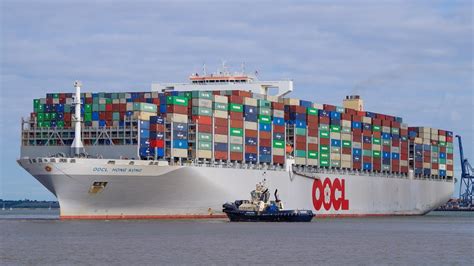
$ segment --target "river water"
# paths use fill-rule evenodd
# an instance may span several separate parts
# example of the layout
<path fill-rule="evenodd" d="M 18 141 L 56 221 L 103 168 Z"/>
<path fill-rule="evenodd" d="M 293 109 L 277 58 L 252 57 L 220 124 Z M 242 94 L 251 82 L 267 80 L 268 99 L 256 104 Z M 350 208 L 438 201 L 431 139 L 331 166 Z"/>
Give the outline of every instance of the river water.
<path fill-rule="evenodd" d="M 310 223 L 231 223 L 224 220 L 151 220 L 129 221 L 59 221 L 57 210 L 8 210 L 0 212 L 0 265 L 35 264 L 47 265 L 56 264 L 116 264 L 120 265 L 207 264 L 273 264 L 284 265 L 333 264 L 406 264 L 437 265 L 455 264 L 460 265 L 473 265 L 474 231 L 474 213 L 450 212 L 434 212 L 425 216 L 413 217 L 333 218 L 315 219 Z"/>

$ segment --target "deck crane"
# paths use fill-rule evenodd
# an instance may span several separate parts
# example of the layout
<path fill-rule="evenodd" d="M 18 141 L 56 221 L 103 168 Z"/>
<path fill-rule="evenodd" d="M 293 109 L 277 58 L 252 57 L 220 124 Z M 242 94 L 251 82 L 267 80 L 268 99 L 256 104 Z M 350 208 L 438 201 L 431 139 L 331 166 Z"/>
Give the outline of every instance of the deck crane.
<path fill-rule="evenodd" d="M 459 193 L 460 205 L 464 207 L 469 207 L 473 205 L 474 180 L 474 171 L 467 158 L 464 158 L 461 136 L 457 135 L 456 134 L 456 138 L 458 138 L 459 150 L 460 154 L 461 166 L 460 192 Z M 465 188 L 463 191 L 463 186 Z"/>

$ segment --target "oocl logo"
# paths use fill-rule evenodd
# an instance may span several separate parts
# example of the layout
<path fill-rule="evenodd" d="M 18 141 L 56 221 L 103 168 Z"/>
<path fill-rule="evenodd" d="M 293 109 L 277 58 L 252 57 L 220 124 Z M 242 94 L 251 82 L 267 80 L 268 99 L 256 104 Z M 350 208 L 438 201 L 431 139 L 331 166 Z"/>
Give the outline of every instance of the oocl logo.
<path fill-rule="evenodd" d="M 336 178 L 332 182 L 328 177 L 322 181 L 318 179 L 314 181 L 312 189 L 312 193 L 313 205 L 316 210 L 320 210 L 322 206 L 326 210 L 330 210 L 332 206 L 336 210 L 349 210 L 349 201 L 345 197 L 345 180 Z"/>

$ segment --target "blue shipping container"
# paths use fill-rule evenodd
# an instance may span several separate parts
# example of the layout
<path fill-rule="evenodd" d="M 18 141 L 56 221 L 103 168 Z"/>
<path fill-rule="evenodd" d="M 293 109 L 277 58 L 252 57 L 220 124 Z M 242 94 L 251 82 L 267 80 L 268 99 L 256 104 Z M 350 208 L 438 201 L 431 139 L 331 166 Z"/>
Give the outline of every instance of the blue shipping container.
<path fill-rule="evenodd" d="M 331 111 L 330 114 L 331 119 L 340 119 L 341 117 L 341 113 L 333 111 Z"/>
<path fill-rule="evenodd" d="M 363 165 L 363 169 L 366 170 L 371 170 L 372 168 L 372 164 L 370 163 L 364 163 Z"/>
<path fill-rule="evenodd" d="M 244 105 L 243 109 L 244 113 L 244 114 L 248 114 L 250 115 L 255 114 L 256 116 L 257 112 L 256 107 L 252 106 Z"/>
<path fill-rule="evenodd" d="M 150 139 L 155 140 L 159 140 L 163 139 L 164 135 L 164 132 L 158 132 L 150 131 Z"/>
<path fill-rule="evenodd" d="M 353 122 L 352 123 L 352 128 L 357 129 L 361 129 L 361 122 L 357 122 L 355 121 Z"/>
<path fill-rule="evenodd" d="M 295 120 L 295 127 L 300 128 L 306 128 L 306 121 L 304 120 Z"/>
<path fill-rule="evenodd" d="M 164 124 L 164 120 L 163 117 L 159 116 L 151 116 L 150 119 L 150 124 Z"/>
<path fill-rule="evenodd" d="M 149 121 L 140 120 L 139 122 L 141 130 L 142 129 L 148 129 L 150 128 L 150 124 Z"/>
<path fill-rule="evenodd" d="M 214 143 L 214 147 L 215 151 L 227 151 L 228 147 L 228 144 L 226 143 L 216 143 L 218 142 Z"/>
<path fill-rule="evenodd" d="M 392 159 L 395 160 L 399 160 L 400 156 L 399 158 L 399 153 L 392 153 Z"/>
<path fill-rule="evenodd" d="M 150 134 L 149 136 L 149 130 L 147 129 L 141 129 L 140 132 L 140 137 L 143 138 L 149 138 Z"/>
<path fill-rule="evenodd" d="M 176 140 L 186 140 L 188 137 L 188 132 L 186 131 L 174 131 L 173 134 L 173 139 Z"/>
<path fill-rule="evenodd" d="M 357 148 L 353 148 L 353 155 L 359 155 L 359 157 L 362 153 L 362 149 Z"/>
<path fill-rule="evenodd" d="M 187 140 L 173 140 L 173 148 L 187 149 L 188 148 L 188 144 Z"/>
<path fill-rule="evenodd" d="M 274 132 L 273 135 L 273 139 L 278 140 L 284 140 L 284 133 L 280 133 Z"/>
<path fill-rule="evenodd" d="M 257 154 L 249 153 L 245 153 L 245 161 L 248 162 L 257 162 Z"/>
<path fill-rule="evenodd" d="M 324 110 L 318 110 L 318 116 L 321 117 L 329 117 L 330 115 L 328 111 Z"/>
<path fill-rule="evenodd" d="M 173 130 L 176 131 L 188 131 L 188 124 L 186 123 L 182 123 L 174 122 L 173 125 Z"/>
<path fill-rule="evenodd" d="M 259 161 L 261 162 L 270 163 L 271 161 L 271 155 L 267 155 L 261 154 L 259 156 Z"/>
<path fill-rule="evenodd" d="M 331 146 L 338 147 L 342 146 L 341 145 L 341 140 L 333 139 L 331 139 Z"/>
<path fill-rule="evenodd" d="M 270 155 L 271 153 L 271 147 L 264 147 L 260 146 L 259 149 L 259 154 L 264 155 Z"/>
<path fill-rule="evenodd" d="M 254 146 L 257 145 L 257 138 L 251 137 L 245 137 L 245 144 L 248 145 Z"/>
<path fill-rule="evenodd" d="M 275 125 L 284 126 L 285 122 L 284 118 L 282 118 L 274 117 L 273 120 L 273 124 Z"/>
<path fill-rule="evenodd" d="M 262 131 L 267 131 L 267 132 L 271 131 L 271 124 L 267 124 L 259 123 L 259 130 Z"/>

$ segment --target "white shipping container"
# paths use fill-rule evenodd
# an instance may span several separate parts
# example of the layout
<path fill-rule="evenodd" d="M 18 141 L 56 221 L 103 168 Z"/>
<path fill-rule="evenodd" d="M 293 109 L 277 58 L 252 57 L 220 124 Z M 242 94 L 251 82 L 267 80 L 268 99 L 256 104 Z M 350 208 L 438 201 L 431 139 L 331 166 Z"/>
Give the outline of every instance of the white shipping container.
<path fill-rule="evenodd" d="M 330 138 L 333 139 L 341 139 L 341 133 L 335 132 L 330 132 Z"/>
<path fill-rule="evenodd" d="M 447 170 L 446 173 L 446 175 L 452 177 L 453 175 L 453 171 L 449 170 Z"/>
<path fill-rule="evenodd" d="M 126 102 L 126 111 L 133 111 L 133 103 L 128 102 L 127 104 Z"/>
<path fill-rule="evenodd" d="M 120 102 L 120 100 L 118 99 L 112 99 L 112 104 L 119 104 Z"/>
<path fill-rule="evenodd" d="M 285 150 L 286 149 L 280 148 L 273 148 L 272 152 L 274 156 L 275 155 L 280 156 L 284 156 Z"/>
<path fill-rule="evenodd" d="M 400 126 L 401 129 L 408 129 L 408 124 L 404 123 L 403 122 Z"/>
<path fill-rule="evenodd" d="M 200 158 L 211 159 L 212 157 L 212 151 L 210 150 L 193 150 L 192 153 L 192 157 L 195 158 Z"/>
<path fill-rule="evenodd" d="M 152 98 L 158 98 L 159 97 L 159 93 L 156 91 L 152 92 L 151 93 Z"/>
<path fill-rule="evenodd" d="M 299 99 L 289 98 L 284 98 L 284 104 L 287 105 L 294 105 L 298 106 L 300 105 L 300 101 Z"/>
<path fill-rule="evenodd" d="M 342 126 L 345 127 L 351 127 L 351 121 L 345 120 L 340 121 L 342 122 Z"/>
<path fill-rule="evenodd" d="M 338 153 L 331 153 L 330 156 L 331 161 L 335 160 L 339 160 L 341 159 L 341 155 Z"/>
<path fill-rule="evenodd" d="M 369 117 L 365 117 L 365 115 L 362 119 L 363 124 L 364 123 L 371 124 L 372 123 L 372 119 Z"/>
<path fill-rule="evenodd" d="M 275 117 L 284 118 L 284 111 L 282 110 L 273 110 L 273 116 Z"/>
<path fill-rule="evenodd" d="M 352 145 L 353 148 L 361 149 L 362 148 L 362 144 L 359 142 L 353 142 Z"/>
<path fill-rule="evenodd" d="M 316 159 L 307 159 L 307 165 L 312 165 L 314 166 L 318 165 L 318 160 Z"/>
<path fill-rule="evenodd" d="M 167 115 L 166 116 L 168 121 L 176 122 L 181 123 L 187 123 L 188 121 L 188 115 L 182 114 L 171 113 L 167 113 Z"/>
<path fill-rule="evenodd" d="M 227 111 L 215 110 L 213 112 L 214 117 L 228 119 L 228 113 Z"/>
<path fill-rule="evenodd" d="M 250 106 L 254 106 L 256 107 L 258 102 L 257 99 L 254 98 L 244 97 L 244 105 Z"/>
<path fill-rule="evenodd" d="M 213 108 L 212 104 L 212 100 L 199 98 L 193 98 L 192 101 L 192 106 L 203 107 L 212 109 Z"/>
<path fill-rule="evenodd" d="M 279 100 L 277 96 L 267 95 L 266 94 L 265 98 L 267 101 L 274 102 L 278 102 L 278 100 Z"/>
<path fill-rule="evenodd" d="M 445 142 L 446 140 L 446 136 L 443 136 L 439 135 L 438 138 L 439 141 L 441 141 Z"/>
<path fill-rule="evenodd" d="M 345 134 L 341 134 L 341 139 L 343 140 L 350 141 L 352 140 L 352 136 L 351 134 L 347 134 L 343 133 Z"/>
<path fill-rule="evenodd" d="M 381 151 L 381 145 L 377 144 L 372 144 L 372 150 L 379 151 Z"/>
<path fill-rule="evenodd" d="M 125 98 L 121 98 L 120 100 L 119 98 L 119 103 L 122 104 L 126 104 L 127 103 Z"/>
<path fill-rule="evenodd" d="M 228 97 L 219 95 L 214 95 L 214 102 L 221 103 L 228 103 Z"/>
<path fill-rule="evenodd" d="M 106 99 L 104 98 L 99 98 L 99 104 L 106 104 Z"/>
<path fill-rule="evenodd" d="M 228 143 L 228 137 L 227 135 L 215 134 L 214 137 L 214 141 L 220 143 Z"/>
<path fill-rule="evenodd" d="M 439 173 L 438 169 L 432 169 L 431 172 L 432 175 L 439 175 Z"/>
<path fill-rule="evenodd" d="M 341 160 L 344 161 L 352 161 L 352 156 L 348 154 L 342 154 L 341 156 Z"/>
<path fill-rule="evenodd" d="M 446 170 L 446 165 L 444 164 L 439 164 L 439 170 Z"/>
<path fill-rule="evenodd" d="M 238 136 L 230 136 L 230 143 L 233 144 L 241 144 L 242 146 L 243 142 L 243 138 Z"/>
<path fill-rule="evenodd" d="M 172 156 L 177 157 L 186 158 L 188 155 L 188 150 L 186 149 L 182 149 L 172 148 L 171 151 Z"/>
<path fill-rule="evenodd" d="M 393 147 L 392 145 L 391 150 L 391 152 L 397 153 L 401 152 L 400 151 L 399 147 Z"/>
<path fill-rule="evenodd" d="M 453 165 L 453 160 L 451 159 L 447 159 L 446 162 L 447 165 Z"/>
<path fill-rule="evenodd" d="M 408 166 L 408 161 L 406 160 L 400 160 L 400 166 Z"/>
<path fill-rule="evenodd" d="M 423 139 L 418 137 L 415 137 L 414 142 L 416 144 L 423 144 Z"/>
<path fill-rule="evenodd" d="M 313 144 L 318 144 L 318 138 L 316 137 L 312 137 L 308 136 L 307 138 L 307 142 Z"/>
<path fill-rule="evenodd" d="M 244 124 L 244 128 L 247 129 L 253 130 L 257 130 L 258 124 L 257 122 L 251 122 L 245 121 Z"/>
<path fill-rule="evenodd" d="M 306 165 L 306 158 L 302 157 L 296 157 L 294 158 L 295 160 L 295 164 L 298 165 Z"/>
<path fill-rule="evenodd" d="M 320 109 L 318 110 L 323 110 L 323 104 L 313 103 L 312 107 L 315 108 Z"/>
<path fill-rule="evenodd" d="M 423 168 L 431 168 L 431 163 L 427 163 L 423 162 Z"/>
<path fill-rule="evenodd" d="M 423 144 L 426 145 L 430 145 L 431 143 L 430 139 L 428 138 L 424 138 L 423 140 Z"/>
<path fill-rule="evenodd" d="M 391 133 L 391 128 L 386 126 L 382 126 L 382 132 L 385 133 Z"/>
<path fill-rule="evenodd" d="M 342 161 L 341 163 L 341 167 L 344 168 L 352 168 L 351 161 Z"/>

